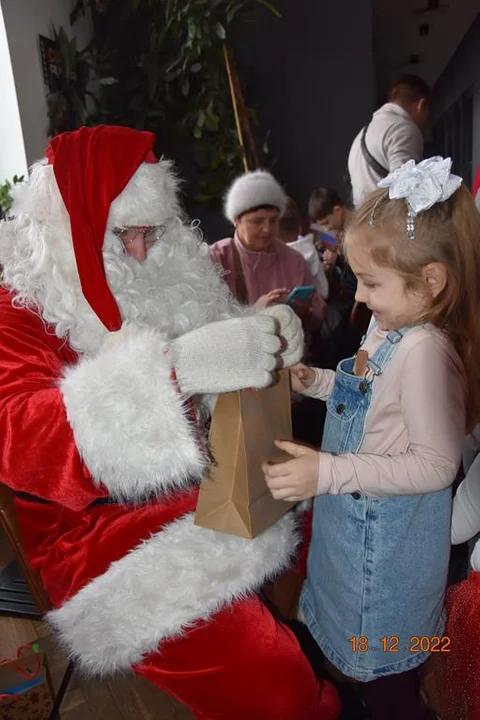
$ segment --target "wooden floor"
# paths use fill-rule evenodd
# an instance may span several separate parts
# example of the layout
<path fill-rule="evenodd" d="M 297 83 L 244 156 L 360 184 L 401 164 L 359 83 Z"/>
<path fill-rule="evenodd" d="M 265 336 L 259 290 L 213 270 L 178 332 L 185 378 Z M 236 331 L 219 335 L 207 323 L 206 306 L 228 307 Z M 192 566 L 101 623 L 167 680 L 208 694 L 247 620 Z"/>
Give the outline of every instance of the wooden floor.
<path fill-rule="evenodd" d="M 149 683 L 132 675 L 123 676 L 115 679 L 98 681 L 82 677 L 79 673 L 75 673 L 63 702 L 60 717 L 64 720 L 193 720 L 193 716 L 185 707 L 158 690 Z M 18 647 L 38 640 L 40 647 L 46 652 L 54 686 L 58 687 L 62 679 L 66 665 L 66 659 L 57 646 L 54 638 L 48 626 L 38 621 L 0 616 L 0 659 L 15 656 Z M 0 569 L 10 560 L 10 554 L 5 542 L 0 535 Z"/>

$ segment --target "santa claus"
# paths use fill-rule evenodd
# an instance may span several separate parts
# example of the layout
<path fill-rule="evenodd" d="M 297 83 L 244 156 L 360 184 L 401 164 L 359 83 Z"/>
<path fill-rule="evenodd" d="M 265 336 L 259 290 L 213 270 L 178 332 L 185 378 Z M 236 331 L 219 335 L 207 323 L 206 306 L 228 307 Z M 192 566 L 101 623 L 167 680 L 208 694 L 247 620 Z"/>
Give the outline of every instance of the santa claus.
<path fill-rule="evenodd" d="M 293 312 L 283 305 L 261 312 L 244 311 L 232 299 L 196 230 L 185 223 L 177 198 L 177 182 L 170 163 L 153 157 L 154 135 L 125 128 L 101 126 L 60 135 L 51 141 L 45 160 L 34 165 L 29 179 L 14 200 L 14 219 L 3 223 L 0 230 L 0 262 L 3 266 L 3 286 L 0 291 L 0 480 L 13 489 L 25 548 L 33 568 L 39 572 L 54 608 L 47 618 L 83 671 L 102 675 L 132 669 L 187 705 L 197 718 L 223 720 L 310 720 L 337 717 L 336 693 L 327 683 L 318 683 L 292 632 L 274 619 L 255 591 L 290 565 L 298 543 L 297 518 L 292 512 L 253 541 L 202 529 L 193 524 L 198 485 L 210 462 L 203 420 L 210 412 L 215 393 L 269 385 L 274 367 L 295 364 L 302 356 L 302 330 Z"/>

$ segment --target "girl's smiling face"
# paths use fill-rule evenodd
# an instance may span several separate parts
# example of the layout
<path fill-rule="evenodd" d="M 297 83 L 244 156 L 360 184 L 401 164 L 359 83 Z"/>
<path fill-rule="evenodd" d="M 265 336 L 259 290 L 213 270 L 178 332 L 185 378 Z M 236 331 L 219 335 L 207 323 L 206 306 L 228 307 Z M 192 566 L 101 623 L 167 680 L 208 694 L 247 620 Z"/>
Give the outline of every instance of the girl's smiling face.
<path fill-rule="evenodd" d="M 359 302 L 363 302 L 371 309 L 380 329 L 386 331 L 393 330 L 413 323 L 423 313 L 428 309 L 431 301 L 427 292 L 407 288 L 405 279 L 397 272 L 389 268 L 376 265 L 358 234 L 348 244 L 348 261 L 352 270 L 357 277 L 358 283 L 355 299 Z"/>

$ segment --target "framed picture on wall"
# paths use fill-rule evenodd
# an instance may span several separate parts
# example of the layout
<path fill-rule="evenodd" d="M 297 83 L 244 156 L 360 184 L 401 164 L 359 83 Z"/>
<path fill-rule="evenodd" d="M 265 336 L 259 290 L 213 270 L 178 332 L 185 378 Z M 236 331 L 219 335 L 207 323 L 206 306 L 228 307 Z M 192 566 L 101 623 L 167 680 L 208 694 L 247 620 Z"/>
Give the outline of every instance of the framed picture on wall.
<path fill-rule="evenodd" d="M 75 129 L 73 108 L 69 90 L 71 82 L 76 80 L 76 67 L 72 65 L 68 79 L 65 73 L 65 64 L 61 53 L 62 29 L 60 29 L 59 42 L 57 37 L 53 40 L 42 35 L 38 36 L 40 56 L 47 103 L 48 127 L 47 136 L 52 137 L 62 132 Z"/>
<path fill-rule="evenodd" d="M 44 83 L 48 93 L 55 93 L 60 90 L 61 82 L 62 69 L 59 50 L 56 41 L 39 34 L 39 47 Z"/>

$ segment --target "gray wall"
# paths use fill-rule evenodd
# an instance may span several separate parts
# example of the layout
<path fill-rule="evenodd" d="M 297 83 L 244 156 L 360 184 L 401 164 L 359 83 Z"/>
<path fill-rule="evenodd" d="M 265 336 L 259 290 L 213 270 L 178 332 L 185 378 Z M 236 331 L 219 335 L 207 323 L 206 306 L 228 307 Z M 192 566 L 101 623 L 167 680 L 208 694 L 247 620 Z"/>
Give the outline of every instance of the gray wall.
<path fill-rule="evenodd" d="M 282 14 L 281 20 L 263 8 L 235 42 L 234 54 L 249 105 L 256 105 L 262 132 L 270 131 L 269 148 L 275 160 L 274 174 L 306 212 L 311 191 L 321 185 L 333 186 L 342 191 L 350 144 L 360 128 L 370 117 L 375 106 L 371 0 L 271 0 Z M 217 218 L 203 216 L 202 221 L 209 243 L 226 234 L 230 227 Z"/>
<path fill-rule="evenodd" d="M 473 105 L 473 170 L 480 165 L 480 12 L 436 84 L 434 90 L 432 113 L 432 124 L 472 85 L 474 90 Z"/>
<path fill-rule="evenodd" d="M 69 13 L 75 0 L 1 0 L 15 83 L 27 160 L 29 165 L 43 156 L 48 142 L 47 132 L 48 126 L 46 91 L 44 86 L 42 67 L 38 42 L 38 34 L 52 38 L 52 24 L 58 29 L 63 26 L 69 38 L 75 36 L 77 40 L 77 49 L 82 50 L 91 38 L 91 23 L 89 14 L 79 20 L 72 30 L 69 21 Z"/>
<path fill-rule="evenodd" d="M 306 209 L 310 192 L 319 185 L 329 185 L 342 190 L 350 144 L 362 125 L 370 116 L 375 105 L 372 13 L 371 0 L 273 0 L 282 15 L 279 19 L 264 11 L 237 44 L 235 51 L 244 79 L 247 83 L 248 99 L 258 104 L 260 122 L 264 130 L 271 129 L 270 148 L 276 160 L 274 172 L 290 194 Z"/>

